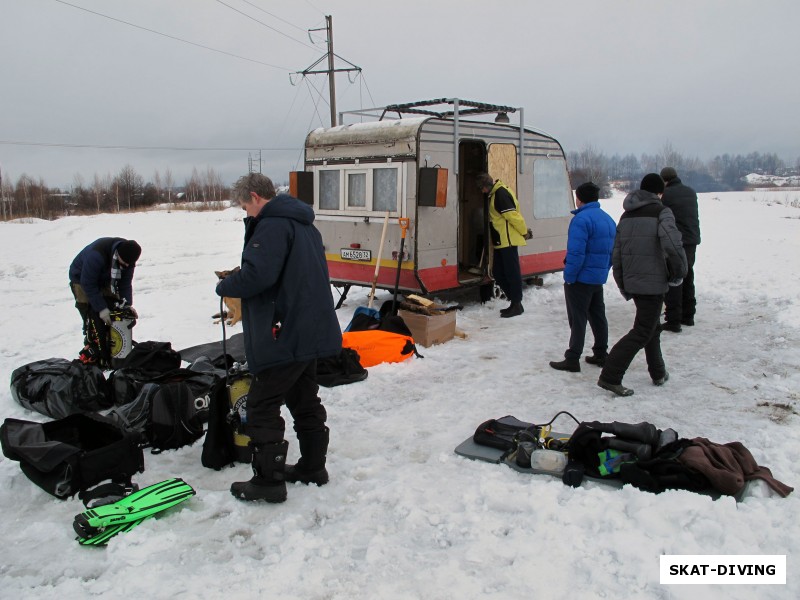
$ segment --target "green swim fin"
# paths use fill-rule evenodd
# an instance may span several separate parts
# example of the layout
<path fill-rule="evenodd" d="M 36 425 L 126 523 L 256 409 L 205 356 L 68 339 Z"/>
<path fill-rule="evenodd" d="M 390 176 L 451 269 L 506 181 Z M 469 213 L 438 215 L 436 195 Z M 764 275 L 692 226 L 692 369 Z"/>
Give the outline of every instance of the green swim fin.
<path fill-rule="evenodd" d="M 88 546 L 88 541 L 98 536 L 108 539 L 121 532 L 130 530 L 141 521 L 173 506 L 195 495 L 195 490 L 179 478 L 173 478 L 141 489 L 114 503 L 100 506 L 90 509 L 76 516 L 72 526 L 79 537 L 79 542 Z"/>

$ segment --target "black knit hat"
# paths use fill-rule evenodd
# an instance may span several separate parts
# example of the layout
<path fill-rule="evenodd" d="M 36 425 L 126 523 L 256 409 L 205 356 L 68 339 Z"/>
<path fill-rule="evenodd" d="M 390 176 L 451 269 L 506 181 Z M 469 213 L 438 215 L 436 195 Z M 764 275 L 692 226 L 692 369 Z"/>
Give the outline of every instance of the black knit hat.
<path fill-rule="evenodd" d="M 656 194 L 664 193 L 665 185 L 664 181 L 658 173 L 650 173 L 645 175 L 640 184 L 640 189 Z"/>
<path fill-rule="evenodd" d="M 600 188 L 591 182 L 585 182 L 576 188 L 575 193 L 577 199 L 584 203 L 598 201 L 599 197 Z"/>
<path fill-rule="evenodd" d="M 661 170 L 660 174 L 662 178 L 666 182 L 668 182 L 679 177 L 674 167 L 665 167 Z"/>
<path fill-rule="evenodd" d="M 117 253 L 122 260 L 129 265 L 135 264 L 141 254 L 141 247 L 135 240 L 126 240 L 121 242 L 117 248 Z"/>

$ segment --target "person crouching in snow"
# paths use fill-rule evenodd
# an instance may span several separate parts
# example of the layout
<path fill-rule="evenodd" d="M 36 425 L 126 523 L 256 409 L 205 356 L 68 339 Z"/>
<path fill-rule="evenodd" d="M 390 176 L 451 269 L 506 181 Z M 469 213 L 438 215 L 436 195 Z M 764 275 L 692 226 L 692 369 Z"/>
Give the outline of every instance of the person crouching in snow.
<path fill-rule="evenodd" d="M 80 359 L 87 364 L 101 363 L 110 361 L 109 348 L 102 342 L 108 338 L 108 329 L 112 323 L 111 310 L 124 300 L 134 317 L 138 316 L 132 307 L 133 301 L 132 282 L 136 263 L 140 256 L 142 249 L 136 241 L 115 237 L 104 237 L 96 240 L 87 246 L 74 258 L 69 269 L 70 288 L 75 299 L 75 306 L 81 315 L 84 338 L 84 348 L 80 353 Z"/>

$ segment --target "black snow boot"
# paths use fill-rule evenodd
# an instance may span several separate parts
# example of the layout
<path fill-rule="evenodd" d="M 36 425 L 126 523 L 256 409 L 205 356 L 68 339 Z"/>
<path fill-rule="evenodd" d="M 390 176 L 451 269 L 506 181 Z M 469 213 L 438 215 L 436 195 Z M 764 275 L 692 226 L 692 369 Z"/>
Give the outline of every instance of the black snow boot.
<path fill-rule="evenodd" d="M 512 302 L 509 307 L 500 310 L 501 318 L 509 318 L 517 316 L 523 314 L 524 310 L 523 305 L 519 302 Z"/>
<path fill-rule="evenodd" d="M 552 361 L 548 364 L 552 367 L 551 368 L 562 371 L 573 372 L 581 372 L 580 363 L 576 360 L 565 359 L 562 361 Z"/>
<path fill-rule="evenodd" d="M 329 482 L 329 476 L 325 467 L 326 463 L 326 455 L 329 442 L 329 430 L 326 426 L 322 431 L 308 432 L 297 432 L 301 455 L 296 465 L 287 465 L 285 471 L 285 481 L 290 482 L 300 482 L 304 484 L 313 483 L 320 486 Z"/>
<path fill-rule="evenodd" d="M 239 499 L 251 501 L 261 500 L 272 503 L 280 503 L 285 501 L 287 497 L 287 490 L 285 480 L 285 464 L 288 442 L 284 440 L 278 443 L 264 444 L 256 444 L 251 442 L 253 478 L 246 482 L 236 482 L 232 484 L 230 489 L 233 496 Z"/>

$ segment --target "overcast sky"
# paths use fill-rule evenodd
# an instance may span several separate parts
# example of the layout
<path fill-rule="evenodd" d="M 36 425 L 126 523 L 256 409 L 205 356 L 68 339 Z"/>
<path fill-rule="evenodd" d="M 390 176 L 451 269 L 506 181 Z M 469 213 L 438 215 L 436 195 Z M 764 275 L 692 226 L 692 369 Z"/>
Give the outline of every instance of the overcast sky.
<path fill-rule="evenodd" d="M 555 136 L 569 153 L 590 146 L 607 154 L 657 154 L 668 142 L 680 153 L 705 159 L 724 153 L 774 152 L 793 165 L 800 156 L 800 61 L 800 3 L 795 0 L 675 0 L 659 2 L 645 0 L 407 1 L 327 0 L 0 0 L 0 168 L 5 181 L 15 181 L 24 172 L 51 185 L 69 187 L 79 172 L 87 182 L 131 164 L 147 181 L 169 169 L 180 186 L 196 166 L 200 172 L 213 167 L 228 184 L 248 170 L 248 159 L 262 151 L 264 172 L 280 182 L 301 165 L 303 141 L 311 128 L 330 125 L 326 77 L 318 75 L 290 84 L 290 73 L 303 70 L 325 53 L 323 31 L 312 45 L 306 30 L 325 26 L 325 15 L 333 15 L 334 53 L 363 69 L 362 77 L 336 76 L 338 111 L 450 96 L 525 108 L 525 124 Z"/>

